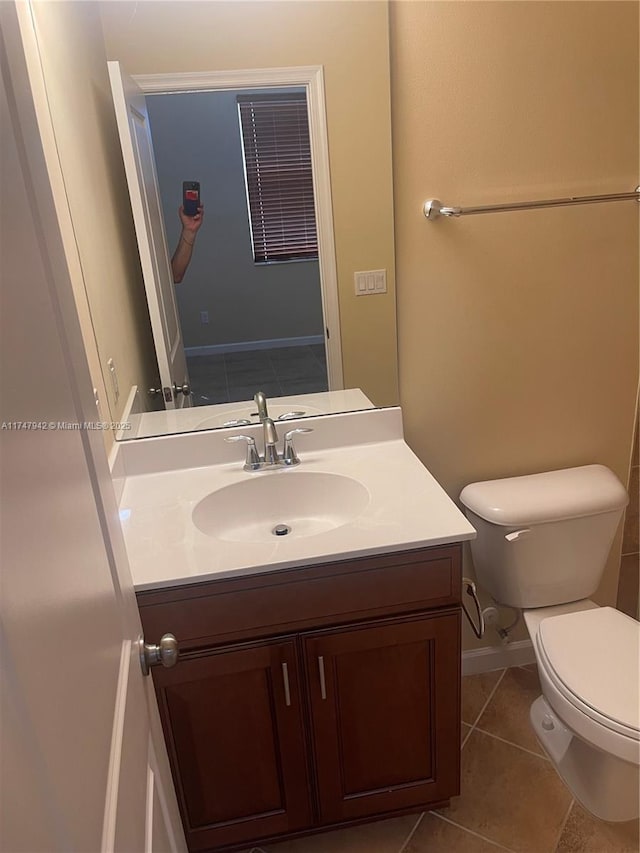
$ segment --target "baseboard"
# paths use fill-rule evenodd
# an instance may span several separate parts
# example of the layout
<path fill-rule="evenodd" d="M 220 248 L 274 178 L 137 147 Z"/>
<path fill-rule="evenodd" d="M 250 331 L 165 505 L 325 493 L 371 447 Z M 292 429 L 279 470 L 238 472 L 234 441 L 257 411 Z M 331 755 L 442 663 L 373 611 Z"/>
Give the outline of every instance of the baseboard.
<path fill-rule="evenodd" d="M 462 675 L 468 675 L 477 674 L 494 670 L 535 663 L 535 654 L 530 640 L 511 642 L 503 646 L 491 646 L 465 651 L 462 656 Z"/>
<path fill-rule="evenodd" d="M 222 354 L 234 352 L 314 345 L 325 343 L 323 334 L 314 336 L 307 336 L 249 341 L 232 342 L 223 344 L 185 347 L 185 353 L 187 357 L 196 357 Z"/>

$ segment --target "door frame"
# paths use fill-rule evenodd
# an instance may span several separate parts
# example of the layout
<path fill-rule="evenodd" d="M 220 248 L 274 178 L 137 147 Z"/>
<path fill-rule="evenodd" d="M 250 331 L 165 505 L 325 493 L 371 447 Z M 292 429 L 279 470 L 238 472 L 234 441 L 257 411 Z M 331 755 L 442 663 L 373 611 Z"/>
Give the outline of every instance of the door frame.
<path fill-rule="evenodd" d="M 340 327 L 337 270 L 333 224 L 333 217 L 325 101 L 323 66 L 315 65 L 277 68 L 146 74 L 130 75 L 145 94 L 187 93 L 201 91 L 220 91 L 256 88 L 295 87 L 305 88 L 308 110 L 320 276 L 329 390 L 339 390 L 344 388 Z"/>

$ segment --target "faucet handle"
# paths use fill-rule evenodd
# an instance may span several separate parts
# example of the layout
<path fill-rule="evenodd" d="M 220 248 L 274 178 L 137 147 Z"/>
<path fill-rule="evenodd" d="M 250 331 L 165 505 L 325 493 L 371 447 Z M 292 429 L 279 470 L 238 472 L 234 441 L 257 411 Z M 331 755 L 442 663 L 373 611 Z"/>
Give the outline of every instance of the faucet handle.
<path fill-rule="evenodd" d="M 279 421 L 283 421 L 296 419 L 302 417 L 306 415 L 306 411 L 291 411 L 286 413 L 279 415 L 277 419 Z"/>
<path fill-rule="evenodd" d="M 225 438 L 225 441 L 230 442 L 246 441 L 247 445 L 247 449 L 246 458 L 244 466 L 244 470 L 258 470 L 261 466 L 261 461 L 257 449 L 255 440 L 252 436 L 241 434 L 240 435 L 232 436 Z"/>
<path fill-rule="evenodd" d="M 236 427 L 250 425 L 253 423 L 249 419 L 243 418 L 239 419 L 235 419 L 224 422 L 222 426 L 225 427 Z"/>
<path fill-rule="evenodd" d="M 308 433 L 313 432 L 313 428 L 295 428 L 285 433 L 284 440 L 284 447 L 282 457 L 283 464 L 288 465 L 297 465 L 300 461 L 295 451 L 293 443 L 293 436 L 298 433 Z"/>

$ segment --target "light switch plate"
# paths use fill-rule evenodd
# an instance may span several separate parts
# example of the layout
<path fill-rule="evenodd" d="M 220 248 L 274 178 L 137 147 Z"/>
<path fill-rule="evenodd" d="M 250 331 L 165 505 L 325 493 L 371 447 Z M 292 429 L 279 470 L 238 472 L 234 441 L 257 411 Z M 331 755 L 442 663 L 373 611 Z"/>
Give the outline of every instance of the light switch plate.
<path fill-rule="evenodd" d="M 380 270 L 359 271 L 354 273 L 355 294 L 358 296 L 366 295 L 370 295 L 387 292 L 386 279 L 386 270 Z"/>

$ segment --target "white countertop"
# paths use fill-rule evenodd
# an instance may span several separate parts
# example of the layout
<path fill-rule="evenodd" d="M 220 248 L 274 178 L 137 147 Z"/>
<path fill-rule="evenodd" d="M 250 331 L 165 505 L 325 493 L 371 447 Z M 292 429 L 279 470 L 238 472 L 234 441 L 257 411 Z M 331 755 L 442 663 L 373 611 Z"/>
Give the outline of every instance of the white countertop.
<path fill-rule="evenodd" d="M 231 447 L 235 461 L 175 470 L 162 470 L 125 477 L 120 505 L 122 526 L 136 590 L 151 589 L 351 558 L 458 542 L 475 538 L 474 528 L 401 438 L 374 439 L 381 431 L 365 432 L 366 443 L 322 447 L 323 419 L 316 419 L 313 443 L 310 436 L 301 436 L 297 449 L 302 463 L 294 468 L 245 472 L 242 468 L 243 447 L 226 444 L 225 456 Z M 231 542 L 202 533 L 191 520 L 195 505 L 212 491 L 254 477 L 294 477 L 301 472 L 327 472 L 353 478 L 363 484 L 371 496 L 368 504 L 352 522 L 313 536 L 273 537 L 273 543 Z M 394 416 L 390 409 L 388 414 L 373 412 L 367 423 L 388 424 L 382 431 L 386 436 Z"/>

